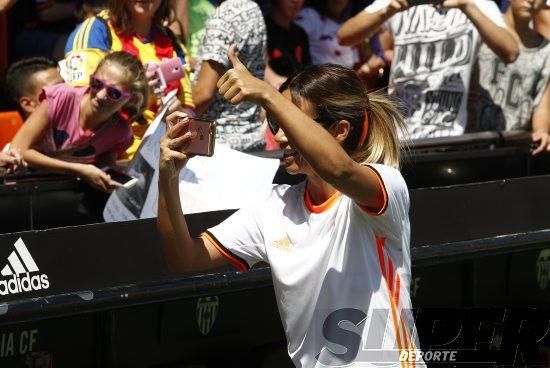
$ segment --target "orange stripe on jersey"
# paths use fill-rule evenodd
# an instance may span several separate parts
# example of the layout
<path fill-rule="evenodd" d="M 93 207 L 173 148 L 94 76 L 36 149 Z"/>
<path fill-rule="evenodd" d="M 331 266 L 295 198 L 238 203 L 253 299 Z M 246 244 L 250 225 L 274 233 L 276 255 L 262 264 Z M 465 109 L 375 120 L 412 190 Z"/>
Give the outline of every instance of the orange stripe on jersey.
<path fill-rule="evenodd" d="M 388 282 L 390 294 L 393 298 L 394 290 L 393 283 L 394 273 L 394 269 L 392 260 L 388 255 L 388 269 L 389 267 L 388 274 Z"/>
<path fill-rule="evenodd" d="M 400 288 L 400 279 L 399 275 L 397 275 L 396 280 L 396 285 L 394 294 L 394 298 L 397 306 L 398 304 L 399 306 Z"/>
<path fill-rule="evenodd" d="M 324 212 L 330 209 L 340 199 L 341 193 L 337 192 L 334 194 L 323 203 L 319 205 L 314 205 L 312 202 L 308 186 L 306 185 L 304 192 L 304 199 L 306 207 L 310 212 L 317 214 Z"/>
<path fill-rule="evenodd" d="M 386 256 L 384 251 L 384 247 L 386 239 L 385 237 L 376 236 L 377 249 L 378 253 L 379 261 L 382 273 L 388 292 L 390 306 L 390 310 L 396 336 L 396 341 L 399 351 L 409 351 L 410 347 L 409 339 L 406 327 L 398 312 L 400 285 L 400 278 L 397 273 L 396 278 L 395 292 L 393 286 L 393 278 L 394 272 L 392 259 L 388 256 L 388 265 L 389 269 L 387 273 L 389 273 L 389 278 L 386 273 L 385 263 Z M 407 360 L 400 362 L 402 367 L 409 367 L 411 363 Z"/>
<path fill-rule="evenodd" d="M 383 276 L 385 281 L 386 277 L 386 265 L 384 261 L 384 251 L 381 244 L 377 244 L 378 254 L 378 263 L 380 264 L 380 268 L 382 271 L 382 278 Z"/>
<path fill-rule="evenodd" d="M 227 258 L 230 263 L 236 267 L 241 271 L 245 272 L 249 270 L 249 267 L 247 263 L 232 253 L 221 244 L 212 234 L 206 231 L 200 235 L 205 237 L 225 258 Z"/>

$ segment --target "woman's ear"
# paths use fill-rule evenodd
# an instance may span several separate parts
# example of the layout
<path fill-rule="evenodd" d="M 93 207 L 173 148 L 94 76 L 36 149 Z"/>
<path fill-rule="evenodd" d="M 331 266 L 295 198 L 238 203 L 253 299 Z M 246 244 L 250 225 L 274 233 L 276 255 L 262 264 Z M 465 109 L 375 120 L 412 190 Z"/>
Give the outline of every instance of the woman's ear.
<path fill-rule="evenodd" d="M 345 120 L 341 120 L 333 126 L 330 130 L 332 134 L 338 142 L 338 143 L 343 144 L 344 140 L 345 141 L 349 134 L 351 129 L 351 125 L 349 121 Z"/>

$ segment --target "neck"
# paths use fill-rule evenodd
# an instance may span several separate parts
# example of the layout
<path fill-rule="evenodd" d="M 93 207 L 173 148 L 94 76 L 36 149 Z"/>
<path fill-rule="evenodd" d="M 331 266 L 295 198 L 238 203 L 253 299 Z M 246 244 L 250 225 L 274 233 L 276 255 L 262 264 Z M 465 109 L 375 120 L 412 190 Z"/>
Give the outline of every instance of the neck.
<path fill-rule="evenodd" d="M 530 19 L 516 17 L 510 7 L 505 13 L 503 17 L 508 27 L 516 32 L 519 37 L 521 43 L 525 46 L 533 46 L 532 41 L 535 37 L 537 40 L 539 36 L 537 32 L 530 28 Z"/>
<path fill-rule="evenodd" d="M 152 26 L 152 19 L 142 20 L 140 18 L 139 22 L 138 20 L 134 20 L 133 31 L 138 34 L 142 36 L 148 36 L 151 30 Z"/>
<path fill-rule="evenodd" d="M 284 14 L 276 9 L 274 9 L 271 14 L 271 17 L 275 23 L 283 28 L 288 29 L 286 30 L 290 29 L 290 24 L 291 26 L 292 19 L 288 19 Z"/>
<path fill-rule="evenodd" d="M 338 191 L 331 185 L 316 175 L 308 175 L 307 182 L 310 197 L 313 204 L 317 206 L 325 202 Z"/>

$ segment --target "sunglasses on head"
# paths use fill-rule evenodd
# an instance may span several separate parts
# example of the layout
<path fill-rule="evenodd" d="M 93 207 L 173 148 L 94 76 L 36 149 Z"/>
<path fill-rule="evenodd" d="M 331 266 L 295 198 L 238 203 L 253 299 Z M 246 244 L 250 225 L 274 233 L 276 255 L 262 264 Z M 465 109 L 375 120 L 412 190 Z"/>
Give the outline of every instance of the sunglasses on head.
<path fill-rule="evenodd" d="M 90 76 L 90 87 L 94 92 L 98 92 L 105 88 L 107 97 L 113 101 L 117 101 L 123 98 L 131 96 L 133 94 L 126 92 L 122 91 L 119 89 L 111 86 L 94 76 Z"/>

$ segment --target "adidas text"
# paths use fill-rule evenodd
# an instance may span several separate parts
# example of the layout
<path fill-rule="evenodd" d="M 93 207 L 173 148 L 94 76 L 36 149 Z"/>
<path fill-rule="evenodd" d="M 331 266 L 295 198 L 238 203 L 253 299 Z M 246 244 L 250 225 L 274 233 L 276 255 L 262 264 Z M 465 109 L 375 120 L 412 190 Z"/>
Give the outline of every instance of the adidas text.
<path fill-rule="evenodd" d="M 0 295 L 16 294 L 22 292 L 35 291 L 44 289 L 48 289 L 50 284 L 48 278 L 46 274 L 36 275 L 31 276 L 28 272 L 22 277 L 20 279 L 19 275 L 13 275 L 11 279 L 7 280 L 0 280 Z"/>

